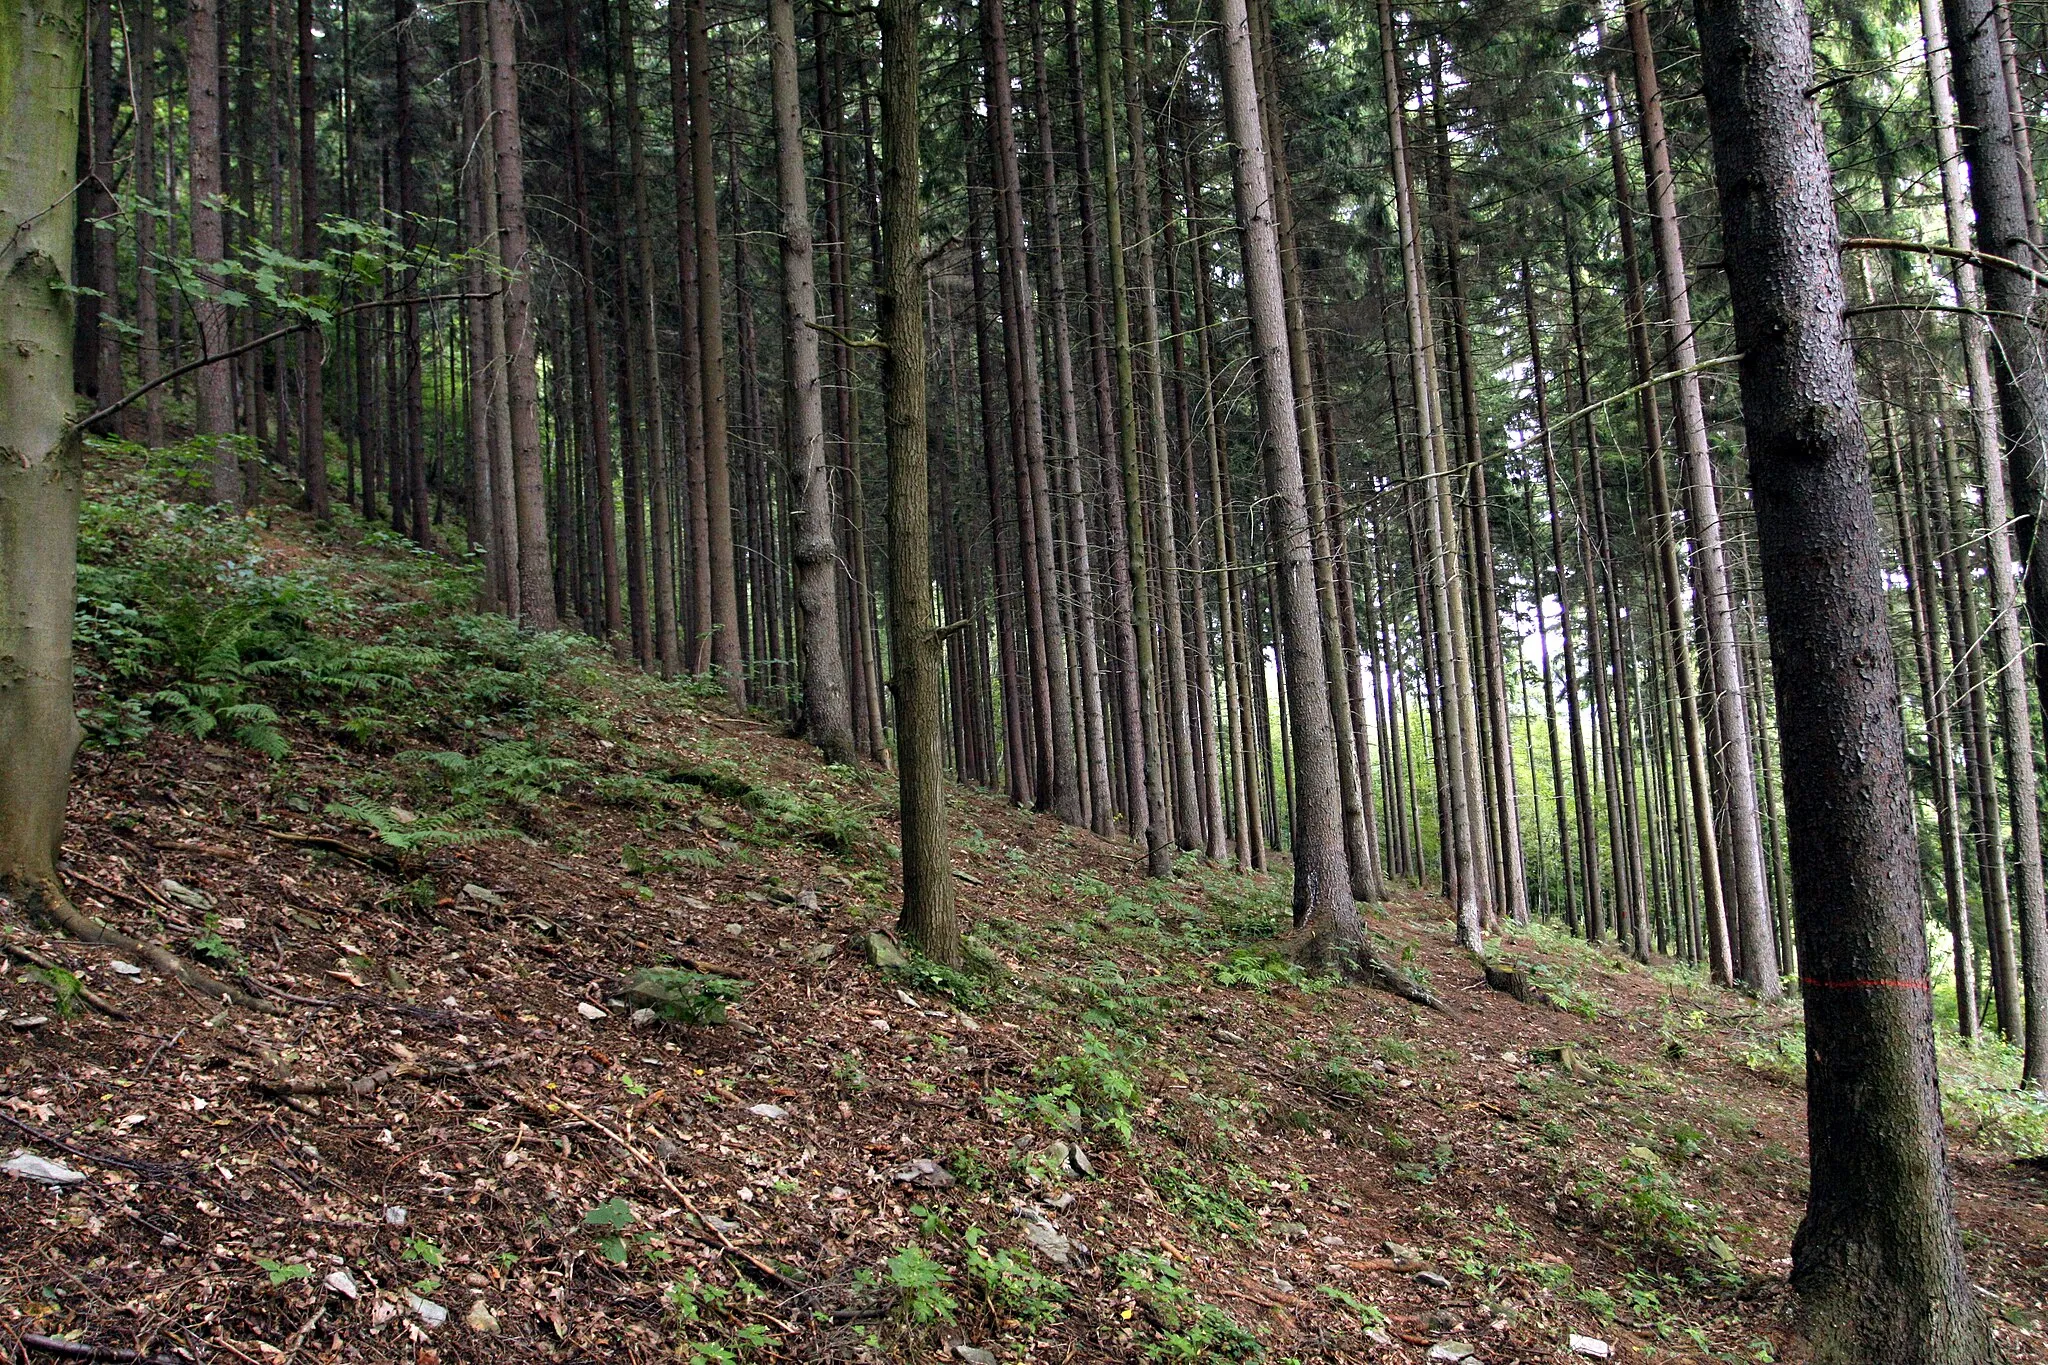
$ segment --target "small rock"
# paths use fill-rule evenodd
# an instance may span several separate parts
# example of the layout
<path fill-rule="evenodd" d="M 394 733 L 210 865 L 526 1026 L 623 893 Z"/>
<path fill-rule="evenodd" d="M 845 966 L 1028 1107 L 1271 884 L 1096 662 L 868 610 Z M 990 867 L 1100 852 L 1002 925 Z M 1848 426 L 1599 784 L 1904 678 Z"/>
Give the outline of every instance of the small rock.
<path fill-rule="evenodd" d="M 921 1009 L 920 1003 L 905 991 L 898 989 L 895 993 L 900 1002 L 913 1009 Z"/>
<path fill-rule="evenodd" d="M 815 965 L 828 962 L 839 953 L 839 945 L 830 941 L 824 941 L 807 946 L 801 954 L 805 961 Z"/>
<path fill-rule="evenodd" d="M 141 977 L 144 973 L 144 969 L 134 964 L 120 960 L 113 960 L 110 964 L 113 971 L 120 975 L 128 977 Z"/>
<path fill-rule="evenodd" d="M 1026 1237 L 1034 1249 L 1056 1264 L 1066 1266 L 1073 1263 L 1073 1246 L 1067 1237 L 1058 1231 L 1044 1214 L 1029 1206 L 1021 1205 L 1015 1210 L 1023 1224 Z"/>
<path fill-rule="evenodd" d="M 629 1024 L 635 1029 L 646 1029 L 653 1028 L 659 1021 L 659 1015 L 651 1008 L 644 1006 L 634 1009 L 629 1017 Z"/>
<path fill-rule="evenodd" d="M 1375 1345 L 1385 1349 L 1391 1349 L 1394 1345 L 1394 1338 L 1382 1327 L 1374 1326 L 1366 1329 L 1364 1335 Z"/>
<path fill-rule="evenodd" d="M 724 932 L 729 936 L 738 938 L 745 936 L 745 926 L 736 922 L 729 922 L 724 927 Z"/>
<path fill-rule="evenodd" d="M 998 1357 L 989 1350 L 956 1341 L 951 1347 L 951 1353 L 955 1359 L 968 1365 L 997 1365 Z"/>
<path fill-rule="evenodd" d="M 1075 1195 L 1070 1191 L 1064 1190 L 1055 1195 L 1045 1196 L 1040 1199 L 1047 1207 L 1058 1211 L 1062 1211 L 1072 1206 L 1076 1201 Z"/>
<path fill-rule="evenodd" d="M 578 1014 L 587 1021 L 594 1022 L 608 1017 L 608 1012 L 598 1006 L 587 1001 L 580 1001 L 576 1007 Z"/>
<path fill-rule="evenodd" d="M 20 1031 L 29 1031 L 46 1025 L 49 1021 L 48 1016 L 38 1014 L 16 1017 L 10 1021 L 12 1027 Z"/>
<path fill-rule="evenodd" d="M 50 1161 L 24 1150 L 18 1150 L 0 1169 L 15 1177 L 50 1186 L 58 1187 L 78 1184 L 88 1180 L 86 1174 L 61 1163 Z"/>
<path fill-rule="evenodd" d="M 1081 1146 L 1077 1143 L 1071 1146 L 1068 1155 L 1068 1166 L 1078 1176 L 1089 1179 L 1095 1178 L 1096 1173 L 1091 1160 Z"/>
<path fill-rule="evenodd" d="M 1449 1340 L 1438 1342 L 1431 1347 L 1426 1356 L 1426 1360 L 1437 1362 L 1463 1362 L 1473 1358 L 1476 1352 L 1469 1344 L 1461 1341 Z"/>
<path fill-rule="evenodd" d="M 425 1325 L 430 1328 L 440 1328 L 448 1319 L 448 1310 L 443 1306 L 408 1290 L 405 1295 L 408 1304 Z"/>
<path fill-rule="evenodd" d="M 1603 1340 L 1574 1333 L 1570 1335 L 1568 1343 L 1570 1351 L 1577 1355 L 1598 1359 L 1606 1359 L 1612 1356 L 1613 1350 L 1610 1344 Z"/>
<path fill-rule="evenodd" d="M 876 931 L 858 936 L 858 944 L 865 953 L 870 964 L 877 968 L 885 970 L 908 970 L 910 966 L 909 960 L 899 947 L 888 935 Z"/>
<path fill-rule="evenodd" d="M 822 909 L 819 895 L 815 890 L 806 888 L 798 892 L 794 897 L 793 904 L 798 908 L 807 912 L 816 913 Z"/>
<path fill-rule="evenodd" d="M 1398 1262 L 1419 1262 L 1424 1258 L 1418 1248 L 1389 1241 L 1382 1244 L 1386 1255 Z"/>
<path fill-rule="evenodd" d="M 956 1183 L 954 1177 L 939 1163 L 929 1158 L 918 1158 L 891 1172 L 890 1177 L 893 1182 L 928 1188 L 946 1188 Z"/>
<path fill-rule="evenodd" d="M 474 882 L 463 885 L 461 896 L 479 903 L 495 907 L 506 905 L 505 897 Z"/>
<path fill-rule="evenodd" d="M 1276 1236 L 1289 1241 L 1306 1238 L 1309 1231 L 1306 1225 L 1297 1221 L 1283 1221 L 1272 1225 L 1271 1232 Z"/>
<path fill-rule="evenodd" d="M 1435 1272 L 1425 1270 L 1416 1273 L 1413 1278 L 1418 1283 L 1430 1288 L 1441 1290 L 1447 1290 L 1451 1287 L 1450 1280 Z"/>
<path fill-rule="evenodd" d="M 407 1220 L 407 1209 L 402 1206 L 389 1206 L 384 1211 L 384 1221 L 391 1226 L 403 1226 Z"/>
<path fill-rule="evenodd" d="M 498 1320 L 488 1307 L 483 1299 L 478 1298 L 472 1304 L 464 1319 L 466 1326 L 479 1333 L 495 1333 L 499 1326 Z"/>
<path fill-rule="evenodd" d="M 768 1103 L 762 1103 L 750 1107 L 748 1112 L 753 1115 L 771 1121 L 781 1122 L 789 1118 L 789 1111 L 779 1105 Z"/>
<path fill-rule="evenodd" d="M 166 897 L 190 909 L 204 913 L 214 909 L 214 900 L 205 893 L 172 879 L 167 878 L 160 881 L 160 889 Z"/>
<path fill-rule="evenodd" d="M 373 1303 L 370 1315 L 372 1325 L 380 1325 L 389 1321 L 397 1315 L 397 1307 L 390 1300 L 380 1297 Z"/>
<path fill-rule="evenodd" d="M 1233 1045 L 1243 1045 L 1247 1041 L 1244 1037 L 1228 1029 L 1219 1027 L 1213 1031 L 1212 1035 L 1217 1041 Z"/>
<path fill-rule="evenodd" d="M 346 1269 L 338 1269 L 326 1275 L 323 1282 L 327 1289 L 355 1302 L 359 1296 L 359 1289 L 354 1279 Z"/>

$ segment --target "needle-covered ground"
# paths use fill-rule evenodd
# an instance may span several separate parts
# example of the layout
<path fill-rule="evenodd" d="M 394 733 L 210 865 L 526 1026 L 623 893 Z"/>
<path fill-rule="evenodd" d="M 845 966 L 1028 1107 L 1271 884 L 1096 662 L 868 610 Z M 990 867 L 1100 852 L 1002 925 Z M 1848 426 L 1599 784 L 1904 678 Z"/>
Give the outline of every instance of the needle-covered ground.
<path fill-rule="evenodd" d="M 1428 981 L 1446 1010 L 1305 976 L 1285 958 L 1286 881 L 1188 866 L 1173 882 L 1144 882 L 1129 849 L 959 789 L 952 821 L 971 969 L 952 973 L 896 949 L 893 779 L 828 767 L 762 717 L 734 715 L 702 690 L 644 679 L 572 636 L 531 637 L 467 610 L 469 576 L 354 522 L 321 532 L 278 505 L 238 521 L 161 497 L 161 471 L 106 449 L 94 453 L 81 574 L 82 751 L 64 856 L 81 907 L 245 987 L 275 1012 L 221 1006 L 107 950 L 42 933 L 0 908 L 0 1143 L 83 1178 L 0 1181 L 0 1339 L 15 1359 L 58 1360 L 61 1341 L 162 1361 L 1309 1361 L 1798 1360 L 1784 1276 L 1805 1180 L 1799 1016 L 1537 929 L 1495 944 L 1533 999 L 1498 993 L 1453 943 L 1444 906 L 1416 889 L 1372 916 L 1382 953 Z M 1954 1162 L 1971 1265 L 2010 1359 L 2048 1360 L 2048 1113 L 2012 1096 L 2010 1054 L 1944 1048 Z"/>

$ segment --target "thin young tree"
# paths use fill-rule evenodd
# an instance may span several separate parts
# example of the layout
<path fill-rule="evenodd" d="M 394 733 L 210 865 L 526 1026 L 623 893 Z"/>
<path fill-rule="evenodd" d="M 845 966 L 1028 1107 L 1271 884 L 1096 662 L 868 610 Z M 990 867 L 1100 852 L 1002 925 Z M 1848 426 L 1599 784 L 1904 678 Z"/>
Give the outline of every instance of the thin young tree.
<path fill-rule="evenodd" d="M 1799 956 L 1806 1016 L 1810 1182 L 1807 1209 L 1793 1246 L 1793 1276 L 1818 1361 L 1870 1365 L 1977 1365 L 1993 1358 L 1988 1330 L 1968 1280 L 1954 1214 L 1937 1086 L 1917 836 L 1875 506 L 1847 324 L 1829 162 L 1812 90 L 1815 78 L 1808 18 L 1802 0 L 1696 0 L 1705 89 L 1721 214 L 1781 738 Z"/>

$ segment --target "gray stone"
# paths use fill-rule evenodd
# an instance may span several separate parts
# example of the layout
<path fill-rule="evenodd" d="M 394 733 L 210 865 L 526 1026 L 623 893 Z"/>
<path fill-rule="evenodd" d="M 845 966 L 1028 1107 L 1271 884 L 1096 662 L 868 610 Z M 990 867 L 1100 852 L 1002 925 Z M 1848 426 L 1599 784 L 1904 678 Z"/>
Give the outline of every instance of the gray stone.
<path fill-rule="evenodd" d="M 633 1010 L 629 1018 L 630 1027 L 642 1030 L 652 1028 L 659 1023 L 659 1015 L 651 1008 L 643 1006 Z"/>
<path fill-rule="evenodd" d="M 956 1341 L 950 1348 L 953 1357 L 966 1365 L 997 1365 L 998 1357 L 991 1351 Z"/>
<path fill-rule="evenodd" d="M 462 896 L 488 906 L 498 907 L 506 904 L 505 898 L 499 894 L 478 884 L 471 882 L 464 885 L 461 892 Z"/>
<path fill-rule="evenodd" d="M 871 932 L 859 937 L 859 944 L 871 965 L 882 970 L 908 970 L 911 964 L 898 945 L 888 935 L 878 932 Z"/>
<path fill-rule="evenodd" d="M 778 1122 L 787 1120 L 790 1112 L 778 1104 L 762 1103 L 750 1107 L 748 1111 L 752 1115 L 769 1121 Z"/>
<path fill-rule="evenodd" d="M 402 1206 L 389 1206 L 384 1211 L 384 1221 L 390 1226 L 404 1226 L 407 1220 L 407 1209 Z"/>
<path fill-rule="evenodd" d="M 1461 1341 L 1448 1340 L 1435 1343 L 1427 1353 L 1426 1360 L 1434 1362 L 1463 1362 L 1473 1358 L 1476 1352 L 1469 1344 Z"/>
<path fill-rule="evenodd" d="M 345 1269 L 338 1269 L 326 1275 L 323 1282 L 327 1289 L 355 1302 L 359 1296 L 359 1289 L 352 1275 Z"/>
<path fill-rule="evenodd" d="M 918 1158 L 889 1173 L 891 1180 L 898 1183 L 928 1188 L 944 1188 L 955 1184 L 955 1178 L 939 1163 L 929 1158 Z"/>
<path fill-rule="evenodd" d="M 1427 1287 L 1440 1290 L 1447 1290 L 1451 1287 L 1450 1280 L 1435 1272 L 1425 1270 L 1418 1272 L 1414 1275 L 1414 1280 L 1418 1283 Z"/>
<path fill-rule="evenodd" d="M 481 1334 L 495 1333 L 499 1327 L 498 1320 L 482 1298 L 477 1298 L 472 1304 L 464 1320 L 468 1327 Z"/>
<path fill-rule="evenodd" d="M 446 1323 L 448 1316 L 448 1309 L 435 1302 L 410 1291 L 406 1291 L 405 1298 L 408 1304 L 425 1325 L 430 1328 L 438 1328 Z"/>
<path fill-rule="evenodd" d="M 205 893 L 172 879 L 166 878 L 160 884 L 160 889 L 166 897 L 189 909 L 203 913 L 214 909 L 214 900 Z"/>
<path fill-rule="evenodd" d="M 1090 1179 L 1095 1178 L 1096 1172 L 1089 1157 L 1079 1144 L 1075 1143 L 1070 1148 L 1068 1156 L 1068 1167 L 1078 1176 Z"/>
<path fill-rule="evenodd" d="M 1057 1230 L 1044 1214 L 1029 1206 L 1019 1205 L 1016 1211 L 1023 1225 L 1026 1238 L 1035 1250 L 1056 1264 L 1066 1266 L 1073 1264 L 1074 1250 L 1068 1238 Z"/>
<path fill-rule="evenodd" d="M 1613 1347 L 1604 1340 L 1574 1333 L 1570 1335 L 1568 1343 L 1570 1351 L 1574 1354 L 1595 1359 L 1606 1359 L 1612 1357 Z"/>

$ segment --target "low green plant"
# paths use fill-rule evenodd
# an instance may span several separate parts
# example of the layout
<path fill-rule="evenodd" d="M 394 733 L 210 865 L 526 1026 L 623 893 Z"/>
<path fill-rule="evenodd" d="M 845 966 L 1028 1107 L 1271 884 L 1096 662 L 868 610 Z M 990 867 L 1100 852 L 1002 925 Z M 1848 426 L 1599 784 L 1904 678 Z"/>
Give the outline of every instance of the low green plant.
<path fill-rule="evenodd" d="M 1149 1168 L 1147 1178 L 1169 1207 L 1187 1221 L 1191 1228 L 1201 1232 L 1249 1239 L 1257 1230 L 1257 1218 L 1241 1198 L 1207 1183 L 1181 1165 L 1167 1165 Z"/>
<path fill-rule="evenodd" d="M 1039 1070 L 1040 1077 L 1054 1083 L 1031 1098 L 1032 1108 L 1040 1117 L 1074 1128 L 1084 1120 L 1096 1131 L 1112 1137 L 1118 1144 L 1128 1146 L 1134 1137 L 1134 1113 L 1143 1104 L 1143 1091 L 1126 1054 L 1093 1032 L 1084 1034 L 1074 1052 L 1057 1058 Z"/>
<path fill-rule="evenodd" d="M 1019 1318 L 1027 1327 L 1040 1328 L 1058 1317 L 1068 1290 L 1061 1281 L 1040 1271 L 1027 1253 L 1007 1248 L 991 1248 L 986 1245 L 986 1235 L 979 1226 L 969 1226 L 964 1237 L 963 1275 L 966 1283 L 979 1292 L 993 1311 Z"/>
<path fill-rule="evenodd" d="M 635 1002 L 654 1010 L 658 1017 L 672 1023 L 702 1026 L 720 1025 L 726 1022 L 728 1007 L 744 995 L 749 982 L 737 979 L 675 967 L 641 968 L 635 975 L 630 994 Z"/>
<path fill-rule="evenodd" d="M 330 802 L 324 810 L 328 816 L 367 828 L 380 844 L 403 853 L 415 853 L 443 847 L 468 845 L 511 836 L 513 831 L 506 829 L 468 826 L 466 822 L 484 813 L 475 805 L 455 806 L 429 814 L 402 813 L 399 808 L 363 799 Z"/>
<path fill-rule="evenodd" d="M 954 1322 L 959 1302 L 947 1288 L 954 1282 L 950 1272 L 915 1243 L 910 1243 L 886 1261 L 884 1283 L 894 1296 L 896 1315 L 913 1325 L 922 1326 Z"/>
<path fill-rule="evenodd" d="M 1251 1362 L 1263 1359 L 1267 1352 L 1259 1340 L 1222 1310 L 1206 1302 L 1183 1281 L 1182 1273 L 1170 1258 L 1154 1251 L 1121 1252 L 1109 1263 L 1121 1289 L 1146 1307 L 1147 1317 L 1157 1324 L 1155 1336 L 1143 1346 L 1147 1361 L 1218 1361 Z"/>
<path fill-rule="evenodd" d="M 79 1013 L 84 1003 L 85 985 L 76 974 L 63 967 L 53 965 L 48 967 L 28 966 L 21 969 L 22 978 L 46 987 L 52 995 L 52 1007 L 60 1018 L 68 1019 Z"/>
<path fill-rule="evenodd" d="M 275 1288 L 297 1280 L 310 1278 L 312 1271 L 310 1267 L 302 1263 L 289 1263 L 258 1257 L 256 1264 L 266 1272 L 269 1285 Z"/>
<path fill-rule="evenodd" d="M 595 1230 L 600 1253 L 615 1264 L 626 1265 L 636 1253 L 653 1262 L 667 1261 L 671 1256 L 658 1229 L 650 1226 L 636 1226 L 641 1222 L 626 1199 L 615 1197 L 586 1211 L 582 1220 L 584 1226 Z"/>

